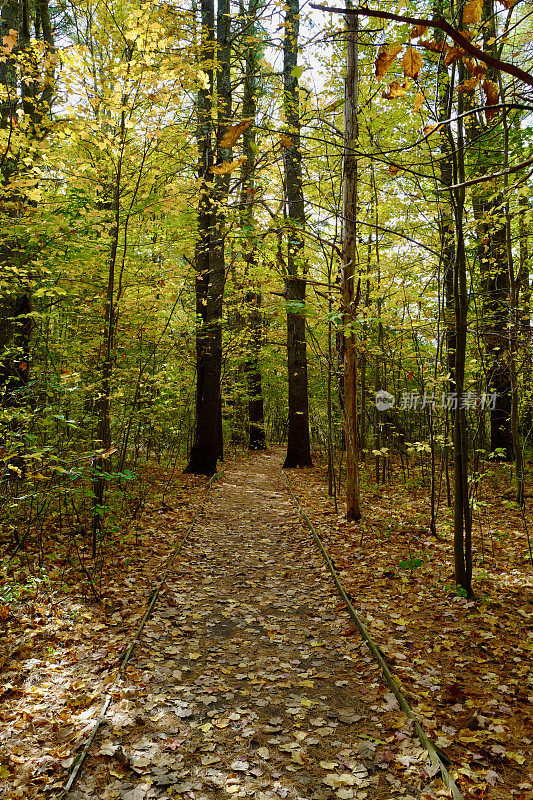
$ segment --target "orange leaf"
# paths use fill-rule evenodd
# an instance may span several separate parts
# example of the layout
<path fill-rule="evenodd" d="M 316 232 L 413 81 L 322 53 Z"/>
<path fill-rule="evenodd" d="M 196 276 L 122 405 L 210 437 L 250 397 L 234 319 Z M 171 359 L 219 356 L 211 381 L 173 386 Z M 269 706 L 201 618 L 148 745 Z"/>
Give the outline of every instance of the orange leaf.
<path fill-rule="evenodd" d="M 418 79 L 422 65 L 422 57 L 417 51 L 412 48 L 407 48 L 402 59 L 402 64 L 405 77 L 410 77 L 414 79 Z"/>
<path fill-rule="evenodd" d="M 223 175 L 228 174 L 239 168 L 247 159 L 243 156 L 231 162 L 222 162 L 219 164 L 211 167 L 211 172 L 217 175 Z"/>
<path fill-rule="evenodd" d="M 7 54 L 11 53 L 14 48 L 17 44 L 18 40 L 18 32 L 13 29 L 9 29 L 9 33 L 3 36 L 2 39 L 4 47 L 3 48 L 4 52 Z"/>
<path fill-rule="evenodd" d="M 402 45 L 391 45 L 390 47 L 382 46 L 379 52 L 375 64 L 375 74 L 378 79 L 381 80 L 391 67 L 401 49 Z"/>
<path fill-rule="evenodd" d="M 457 47 L 449 47 L 446 55 L 444 59 L 444 63 L 448 66 L 458 60 L 463 56 L 464 52 L 462 48 Z"/>
<path fill-rule="evenodd" d="M 253 118 L 248 118 L 226 129 L 218 145 L 222 148 L 229 148 L 233 147 L 243 132 L 252 124 Z"/>
<path fill-rule="evenodd" d="M 458 85 L 457 90 L 458 93 L 463 93 L 472 91 L 476 89 L 480 82 L 480 78 L 474 75 L 472 78 L 465 80 L 462 84 Z"/>
<path fill-rule="evenodd" d="M 500 1 L 505 8 L 508 9 L 512 8 L 514 5 L 516 1 L 517 0 L 500 0 Z"/>
<path fill-rule="evenodd" d="M 478 23 L 481 17 L 483 9 L 483 0 L 470 0 L 464 5 L 463 16 L 463 25 L 474 25 Z"/>
<path fill-rule="evenodd" d="M 413 110 L 415 113 L 419 111 L 423 104 L 425 100 L 424 94 L 421 92 L 417 92 L 414 103 Z"/>
<path fill-rule="evenodd" d="M 389 168 L 389 172 L 394 178 L 400 171 L 399 167 L 394 164 L 390 164 L 388 170 Z"/>
<path fill-rule="evenodd" d="M 290 137 L 285 134 L 282 133 L 280 137 L 280 142 L 281 146 L 288 149 L 292 147 L 293 145 L 293 141 Z"/>
<path fill-rule="evenodd" d="M 496 105 L 499 100 L 499 96 L 498 89 L 492 80 L 485 79 L 482 85 L 486 101 L 486 106 Z M 497 114 L 497 109 L 485 108 L 485 114 L 487 121 L 491 121 Z"/>
<path fill-rule="evenodd" d="M 443 126 L 441 125 L 426 125 L 423 130 L 423 134 L 426 136 L 428 135 L 432 132 L 443 128 Z"/>
<path fill-rule="evenodd" d="M 381 96 L 385 99 L 394 99 L 400 97 L 406 93 L 408 86 L 408 81 L 401 85 L 397 81 L 393 81 L 389 86 L 388 91 L 383 91 Z"/>

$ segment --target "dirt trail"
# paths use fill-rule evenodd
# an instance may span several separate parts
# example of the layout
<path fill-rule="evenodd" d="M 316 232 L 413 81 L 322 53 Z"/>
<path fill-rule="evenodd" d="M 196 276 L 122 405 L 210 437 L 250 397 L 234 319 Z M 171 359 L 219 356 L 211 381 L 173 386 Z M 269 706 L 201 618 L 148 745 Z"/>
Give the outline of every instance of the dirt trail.
<path fill-rule="evenodd" d="M 341 636 L 348 622 L 335 608 L 339 602 L 329 589 L 329 579 L 308 533 L 301 527 L 281 477 L 277 457 L 258 453 L 246 462 L 226 470 L 223 479 L 214 485 L 203 514 L 170 577 L 137 649 L 121 691 L 71 797 L 137 800 L 153 797 L 216 798 L 250 796 L 265 799 L 387 798 L 416 796 L 386 768 L 390 758 L 380 720 L 383 709 L 365 702 L 369 676 L 375 688 L 378 677 L 358 640 Z"/>

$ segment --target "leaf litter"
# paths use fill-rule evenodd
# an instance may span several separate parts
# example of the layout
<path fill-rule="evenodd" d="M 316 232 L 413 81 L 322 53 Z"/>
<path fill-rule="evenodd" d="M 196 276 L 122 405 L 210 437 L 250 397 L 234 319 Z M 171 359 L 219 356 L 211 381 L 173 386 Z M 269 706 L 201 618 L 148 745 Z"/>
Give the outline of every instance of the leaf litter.
<path fill-rule="evenodd" d="M 260 454 L 229 469 L 223 482 L 215 487 L 205 512 L 171 575 L 124 678 L 117 685 L 108 716 L 71 797 L 138 800 L 146 798 L 252 796 L 268 800 L 287 797 L 297 800 L 424 798 L 448 796 L 406 720 L 396 708 L 364 646 L 348 632 L 349 624 L 332 592 L 324 566 L 307 533 L 301 527 L 279 477 L 278 458 Z M 428 610 L 427 596 L 435 587 L 401 582 L 401 592 L 390 592 L 390 578 L 369 580 L 378 560 L 369 543 L 359 544 L 360 531 L 332 518 L 319 471 L 298 474 L 297 485 L 302 501 L 326 536 L 352 594 L 359 599 L 373 637 L 386 654 L 427 730 L 460 767 L 457 776 L 467 798 L 532 798 L 525 694 L 516 696 L 516 675 L 526 678 L 527 651 L 500 635 L 510 618 L 524 621 L 525 608 L 472 604 L 443 598 Z M 143 519 L 144 549 L 125 569 L 124 553 L 117 553 L 116 582 L 104 587 L 104 608 L 50 595 L 15 608 L 7 622 L 9 647 L 17 654 L 4 662 L 0 782 L 3 797 L 47 797 L 60 790 L 100 710 L 106 688 L 114 679 L 119 651 L 126 646 L 144 609 L 161 561 L 173 537 L 189 523 L 191 514 L 165 509 L 163 526 L 148 512 Z M 475 656 L 457 641 L 474 630 L 482 650 Z M 193 501 L 199 499 L 202 483 L 181 477 Z M 390 566 L 393 549 L 380 543 L 380 559 Z M 486 630 L 499 639 L 489 661 Z M 502 655 L 512 652 L 511 671 L 503 669 Z M 484 684 L 478 664 L 489 662 Z"/>

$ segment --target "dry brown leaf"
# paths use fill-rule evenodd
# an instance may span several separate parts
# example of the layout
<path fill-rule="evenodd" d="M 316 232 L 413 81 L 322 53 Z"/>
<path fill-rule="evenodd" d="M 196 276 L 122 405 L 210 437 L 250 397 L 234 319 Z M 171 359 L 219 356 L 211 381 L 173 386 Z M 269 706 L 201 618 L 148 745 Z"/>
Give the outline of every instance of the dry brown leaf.
<path fill-rule="evenodd" d="M 402 96 L 406 93 L 408 86 L 408 81 L 401 85 L 397 81 L 393 81 L 389 86 L 388 91 L 382 91 L 382 98 L 387 99 L 394 99 Z"/>
<path fill-rule="evenodd" d="M 444 52 L 447 48 L 447 44 L 443 41 L 427 40 L 420 40 L 418 43 L 419 45 L 432 52 L 439 53 Z"/>
<path fill-rule="evenodd" d="M 516 1 L 517 0 L 500 0 L 500 1 L 504 7 L 504 8 L 509 9 L 513 7 Z"/>
<path fill-rule="evenodd" d="M 486 74 L 487 70 L 487 65 L 482 63 L 477 63 L 472 59 L 468 59 L 464 58 L 463 60 L 466 66 L 473 76 L 482 77 Z"/>
<path fill-rule="evenodd" d="M 419 111 L 423 104 L 425 100 L 424 94 L 421 92 L 417 92 L 414 103 L 413 110 L 415 113 Z"/>
<path fill-rule="evenodd" d="M 410 34 L 411 38 L 416 38 L 421 36 L 424 35 L 427 30 L 427 26 L 421 25 L 415 25 L 411 30 Z"/>
<path fill-rule="evenodd" d="M 466 80 L 461 84 L 457 86 L 457 93 L 463 93 L 472 91 L 476 89 L 480 82 L 480 77 L 475 76 Z"/>
<path fill-rule="evenodd" d="M 417 51 L 412 48 L 407 48 L 402 59 L 402 65 L 405 77 L 409 77 L 415 79 L 419 76 L 422 65 L 422 57 Z"/>
<path fill-rule="evenodd" d="M 285 134 L 282 133 L 280 137 L 280 142 L 281 146 L 286 148 L 288 149 L 292 147 L 293 146 L 293 142 L 291 138 Z"/>
<path fill-rule="evenodd" d="M 390 164 L 388 170 L 389 168 L 389 172 L 394 178 L 400 171 L 399 167 L 394 164 Z M 345 633 L 344 635 L 349 635 Z"/>
<path fill-rule="evenodd" d="M 229 148 L 233 147 L 243 132 L 252 124 L 254 118 L 248 118 L 226 129 L 219 144 L 220 148 Z"/>
<path fill-rule="evenodd" d="M 486 106 L 496 105 L 499 100 L 499 95 L 498 90 L 493 81 L 486 79 L 483 82 L 482 86 L 486 101 Z M 487 121 L 491 121 L 497 114 L 497 109 L 485 108 L 485 114 Z"/>
<path fill-rule="evenodd" d="M 221 162 L 220 164 L 211 167 L 211 172 L 217 175 L 223 175 L 228 174 L 239 168 L 247 159 L 243 156 L 231 162 Z"/>
<path fill-rule="evenodd" d="M 18 32 L 13 29 L 9 29 L 9 33 L 3 36 L 2 39 L 4 47 L 3 48 L 4 52 L 7 54 L 11 53 L 14 48 L 17 44 L 18 40 Z"/>
<path fill-rule="evenodd" d="M 444 63 L 448 66 L 458 60 L 464 55 L 464 51 L 462 48 L 453 46 L 455 47 L 448 47 L 446 55 L 444 59 Z"/>
<path fill-rule="evenodd" d="M 478 23 L 481 17 L 483 9 L 483 0 L 469 0 L 464 7 L 463 14 L 463 25 L 474 25 Z"/>
<path fill-rule="evenodd" d="M 378 79 L 381 80 L 391 67 L 402 47 L 402 45 L 393 45 L 389 46 L 382 46 L 379 52 L 375 64 L 375 74 Z"/>

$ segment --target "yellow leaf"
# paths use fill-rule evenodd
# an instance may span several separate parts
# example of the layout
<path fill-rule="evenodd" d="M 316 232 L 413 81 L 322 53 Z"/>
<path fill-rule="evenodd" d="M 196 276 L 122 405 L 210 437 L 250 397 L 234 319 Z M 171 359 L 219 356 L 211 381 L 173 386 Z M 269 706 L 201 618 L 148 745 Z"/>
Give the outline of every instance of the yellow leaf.
<path fill-rule="evenodd" d="M 391 67 L 402 47 L 402 45 L 391 45 L 390 47 L 386 46 L 381 47 L 375 63 L 375 74 L 378 79 L 381 80 Z"/>
<path fill-rule="evenodd" d="M 228 174 L 239 168 L 247 159 L 243 156 L 231 162 L 222 162 L 216 166 L 212 166 L 210 171 L 217 175 L 223 175 Z"/>
<path fill-rule="evenodd" d="M 418 112 L 424 103 L 425 100 L 424 95 L 422 92 L 417 92 L 414 104 L 413 109 L 415 113 Z"/>
<path fill-rule="evenodd" d="M 218 145 L 223 148 L 229 148 L 233 147 L 241 135 L 253 122 L 253 118 L 248 118 L 226 129 Z"/>
<path fill-rule="evenodd" d="M 400 97 L 406 93 L 408 87 L 408 83 L 406 82 L 401 86 L 396 80 L 389 85 L 388 91 L 383 91 L 381 96 L 385 99 L 394 99 Z"/>
<path fill-rule="evenodd" d="M 426 136 L 430 134 L 432 132 L 440 129 L 444 126 L 440 125 L 426 125 L 423 131 L 424 135 Z"/>
<path fill-rule="evenodd" d="M 469 0 L 464 7 L 463 16 L 463 25 L 474 25 L 480 20 L 483 9 L 483 0 Z"/>
<path fill-rule="evenodd" d="M 422 65 L 422 57 L 417 51 L 412 48 L 407 48 L 407 49 L 402 58 L 402 64 L 405 77 L 410 77 L 414 79 L 418 79 Z"/>
<path fill-rule="evenodd" d="M 525 757 L 522 755 L 511 751 L 507 751 L 505 754 L 506 757 L 515 761 L 519 764 L 521 765 L 525 763 Z"/>
<path fill-rule="evenodd" d="M 202 654 L 198 652 L 192 652 L 190 653 L 189 654 L 189 659 L 194 660 L 200 659 Z"/>

